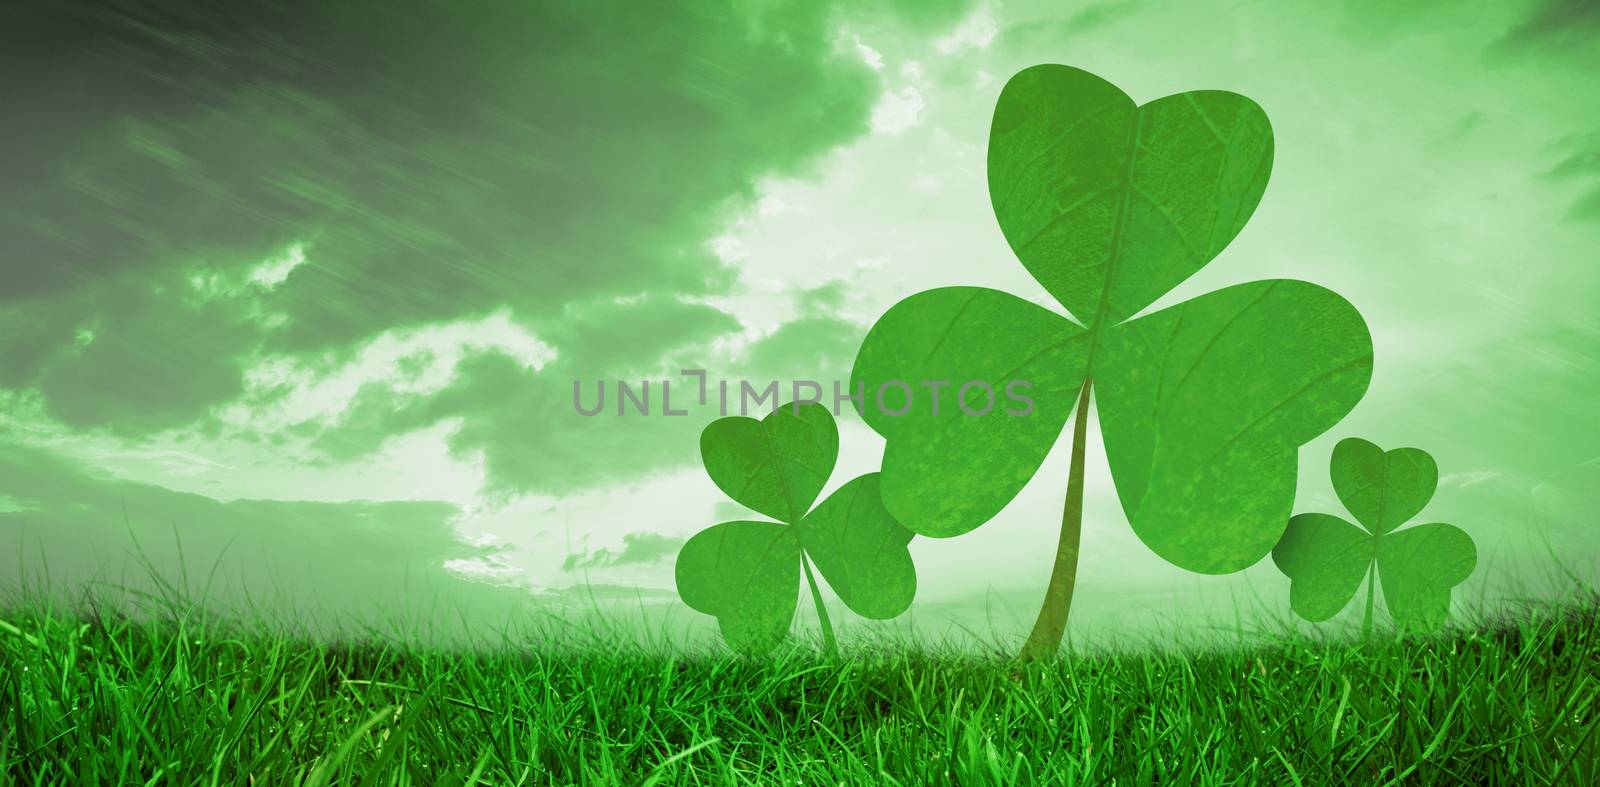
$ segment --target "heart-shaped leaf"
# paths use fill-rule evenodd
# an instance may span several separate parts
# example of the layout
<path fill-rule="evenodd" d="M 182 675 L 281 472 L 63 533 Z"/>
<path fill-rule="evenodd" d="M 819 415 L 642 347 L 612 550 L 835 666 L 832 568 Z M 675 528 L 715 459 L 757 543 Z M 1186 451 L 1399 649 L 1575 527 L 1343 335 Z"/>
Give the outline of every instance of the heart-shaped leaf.
<path fill-rule="evenodd" d="M 760 421 L 738 416 L 719 419 L 708 425 L 701 434 L 701 452 L 704 465 L 713 482 L 731 498 L 750 509 L 787 523 L 797 522 L 805 515 L 830 476 L 838 454 L 838 431 L 828 408 L 816 403 L 799 403 L 780 407 Z"/>
<path fill-rule="evenodd" d="M 1061 65 L 1040 65 L 1018 72 L 1004 87 L 994 113 L 988 155 L 989 193 L 1001 229 L 1020 261 L 1044 287 L 1086 325 L 1112 324 L 1133 316 L 1213 259 L 1243 228 L 1264 193 L 1273 157 L 1273 135 L 1265 113 L 1250 99 L 1226 91 L 1191 91 L 1139 105 L 1112 84 L 1086 71 Z"/>
<path fill-rule="evenodd" d="M 924 536 L 947 537 L 969 532 L 997 514 L 1032 477 L 1062 430 L 1083 377 L 1088 350 L 1084 330 L 1057 314 L 1004 292 L 974 287 L 951 287 L 922 292 L 896 304 L 870 330 L 856 359 L 851 384 L 866 392 L 856 408 L 872 428 L 888 439 L 883 462 L 882 492 L 886 507 L 907 527 Z M 963 386 L 972 401 L 960 401 Z"/>
<path fill-rule="evenodd" d="M 736 521 L 717 524 L 695 535 L 682 546 L 675 567 L 675 579 L 681 598 L 690 608 L 716 617 L 725 640 L 733 649 L 753 656 L 766 652 L 786 636 L 797 606 L 801 550 L 792 527 L 768 522 Z"/>
<path fill-rule="evenodd" d="M 801 545 L 835 592 L 851 610 L 866 618 L 887 619 L 897 616 L 909 607 L 916 590 L 915 569 L 907 546 L 914 535 L 890 516 L 880 500 L 879 475 L 875 473 L 858 477 L 834 492 L 794 527 Z"/>
<path fill-rule="evenodd" d="M 1336 516 L 1312 513 L 1297 515 L 1291 519 L 1282 539 L 1272 550 L 1273 563 L 1291 580 L 1290 601 L 1292 609 L 1307 620 L 1318 622 L 1332 618 L 1349 603 L 1371 566 L 1375 547 L 1373 538 L 1358 527 Z"/>
<path fill-rule="evenodd" d="M 1441 626 L 1449 613 L 1451 590 L 1470 576 L 1476 565 L 1477 554 L 1474 542 L 1464 531 L 1450 524 L 1432 523 L 1408 528 L 1390 533 L 1378 539 L 1377 555 L 1378 569 L 1386 605 L 1397 626 L 1403 629 L 1432 630 Z"/>
<path fill-rule="evenodd" d="M 1368 531 L 1381 535 L 1410 520 L 1424 508 L 1434 494 L 1438 479 L 1437 464 L 1427 452 L 1414 448 L 1402 448 L 1385 451 L 1369 441 L 1358 438 L 1347 438 L 1336 445 L 1331 459 L 1331 475 L 1335 490 L 1346 507 Z"/>
<path fill-rule="evenodd" d="M 1367 326 L 1353 306 L 1333 292 L 1303 281 L 1276 280 L 1247 283 L 1211 293 L 1110 330 L 1093 363 L 1105 450 L 1125 512 L 1135 532 L 1154 552 L 1180 567 L 1207 574 L 1239 571 L 1265 556 L 1278 541 L 1291 512 L 1296 485 L 1298 447 L 1337 423 L 1364 394 L 1373 368 Z"/>

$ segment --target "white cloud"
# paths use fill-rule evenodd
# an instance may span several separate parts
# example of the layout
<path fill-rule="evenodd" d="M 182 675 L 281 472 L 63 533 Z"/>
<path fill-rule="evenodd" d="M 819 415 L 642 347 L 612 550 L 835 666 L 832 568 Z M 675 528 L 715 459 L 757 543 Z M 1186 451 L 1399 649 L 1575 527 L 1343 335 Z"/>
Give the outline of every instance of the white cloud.
<path fill-rule="evenodd" d="M 364 384 L 381 383 L 402 394 L 427 395 L 441 390 L 453 379 L 457 365 L 470 354 L 496 350 L 536 370 L 555 358 L 555 351 L 510 319 L 509 313 L 503 310 L 480 319 L 427 326 L 410 330 L 385 332 L 362 347 L 352 360 L 325 372 L 291 357 L 270 358 L 261 362 L 246 372 L 247 387 L 261 391 L 287 385 L 291 392 L 276 399 L 272 407 L 259 409 L 242 402 L 227 408 L 221 415 L 226 422 L 266 430 L 333 417 L 348 407 Z"/>
<path fill-rule="evenodd" d="M 897 135 L 919 124 L 921 114 L 925 106 L 922 94 L 917 88 L 908 86 L 898 91 L 885 91 L 873 111 L 871 119 L 871 129 L 875 134 Z"/>
<path fill-rule="evenodd" d="M 1439 478 L 1439 484 L 1445 486 L 1452 486 L 1465 488 L 1502 479 L 1504 475 L 1498 471 L 1490 470 L 1478 470 L 1465 472 L 1445 474 Z"/>
<path fill-rule="evenodd" d="M 294 270 L 306 262 L 305 246 L 301 243 L 293 243 L 279 257 L 268 260 L 253 269 L 249 277 L 250 282 L 269 290 L 283 283 Z"/>
<path fill-rule="evenodd" d="M 780 215 L 790 210 L 792 206 L 780 195 L 776 193 L 769 192 L 763 194 L 757 202 L 757 211 L 760 216 L 765 217 Z"/>
<path fill-rule="evenodd" d="M 749 250 L 741 238 L 732 234 L 725 234 L 713 238 L 710 243 L 710 248 L 713 254 L 721 261 L 726 264 L 735 264 L 745 261 L 749 256 Z"/>
<path fill-rule="evenodd" d="M 862 41 L 859 36 L 854 36 L 853 38 L 856 49 L 863 62 L 870 68 L 876 71 L 881 70 L 884 66 L 884 60 L 882 55 L 876 50 Z"/>
<path fill-rule="evenodd" d="M 500 586 L 530 588 L 530 577 L 526 568 L 513 562 L 506 551 L 514 547 L 493 534 L 482 534 L 475 536 L 468 536 L 463 539 L 472 547 L 484 547 L 494 550 L 480 556 L 445 560 L 443 565 L 446 570 L 462 578 Z M 464 523 L 457 522 L 458 528 Z"/>
<path fill-rule="evenodd" d="M 986 49 L 992 42 L 998 32 L 998 26 L 990 7 L 984 5 L 964 19 L 952 32 L 934 42 L 935 47 L 941 54 L 951 55 L 966 49 Z"/>
<path fill-rule="evenodd" d="M 297 242 L 286 247 L 279 255 L 267 259 L 245 272 L 234 270 L 223 271 L 198 268 L 189 271 L 187 284 L 201 301 L 212 301 L 222 299 L 236 299 L 274 290 L 284 282 L 295 269 L 305 264 L 307 260 L 305 243 Z"/>

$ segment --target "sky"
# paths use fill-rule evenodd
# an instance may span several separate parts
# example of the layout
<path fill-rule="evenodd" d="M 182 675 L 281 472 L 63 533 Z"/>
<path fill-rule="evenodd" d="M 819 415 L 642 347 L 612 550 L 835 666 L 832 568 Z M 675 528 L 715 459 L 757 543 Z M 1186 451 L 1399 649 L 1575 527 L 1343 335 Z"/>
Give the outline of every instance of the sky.
<path fill-rule="evenodd" d="M 614 602 L 701 626 L 674 598 L 671 562 L 684 539 L 715 522 L 746 517 L 699 467 L 698 433 L 717 413 L 690 403 L 688 416 L 578 415 L 574 382 L 672 380 L 675 407 L 694 386 L 679 370 L 704 369 L 711 380 L 845 380 L 866 328 L 894 302 L 931 286 L 984 285 L 1050 303 L 1005 245 L 988 202 L 983 163 L 993 102 L 1009 75 L 1038 62 L 1076 65 L 1112 81 L 1141 103 L 1188 89 L 1228 89 L 1254 98 L 1274 125 L 1276 161 L 1261 207 L 1231 246 L 1154 308 L 1259 277 L 1303 278 L 1338 291 L 1365 315 L 1377 352 L 1372 386 L 1348 418 L 1302 449 L 1296 511 L 1341 512 L 1326 473 L 1331 446 L 1344 436 L 1425 448 L 1439 460 L 1442 482 L 1423 519 L 1456 523 L 1477 540 L 1481 560 L 1457 602 L 1517 597 L 1562 568 L 1592 575 L 1600 560 L 1600 311 L 1600 103 L 1590 82 L 1600 65 L 1600 6 L 1586 0 L 1507 2 L 895 2 L 638 4 L 423 3 L 401 13 L 347 4 L 30 3 L 9 16 L 3 48 L 6 109 L 0 131 L 0 583 L 77 589 L 141 586 L 153 569 L 233 606 L 350 619 L 453 608 L 470 628 L 521 614 Z M 1168 637 L 1285 613 L 1288 585 L 1268 560 L 1226 578 L 1189 574 L 1153 556 L 1126 526 L 1091 422 L 1086 514 L 1072 637 Z M 1021 495 L 989 524 L 962 538 L 913 541 L 920 591 L 907 621 L 925 632 L 1018 636 L 1032 620 L 1049 572 L 1067 471 L 1064 439 Z M 831 489 L 878 466 L 883 442 L 847 410 Z"/>

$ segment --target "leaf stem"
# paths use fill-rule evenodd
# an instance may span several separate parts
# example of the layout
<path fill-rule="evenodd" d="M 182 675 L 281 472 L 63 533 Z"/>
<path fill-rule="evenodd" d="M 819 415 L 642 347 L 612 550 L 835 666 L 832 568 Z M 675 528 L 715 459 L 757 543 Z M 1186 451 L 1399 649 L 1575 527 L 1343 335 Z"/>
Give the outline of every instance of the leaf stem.
<path fill-rule="evenodd" d="M 807 582 L 815 605 L 825 645 L 826 651 L 830 657 L 838 657 L 838 648 L 834 630 L 823 599 L 811 568 L 809 559 L 802 550 L 802 564 Z"/>
<path fill-rule="evenodd" d="M 1373 623 L 1375 604 L 1375 583 L 1377 567 L 1375 558 L 1376 548 L 1374 546 L 1374 560 L 1369 566 L 1367 581 L 1367 594 L 1363 626 L 1363 638 L 1368 639 L 1371 635 Z"/>
<path fill-rule="evenodd" d="M 1093 380 L 1085 378 L 1076 406 L 1067 489 L 1063 507 L 1060 535 L 1051 576 L 1038 617 L 1020 655 L 1024 661 L 1046 660 L 1054 656 L 1063 638 L 1070 611 L 1078 561 L 1083 509 L 1087 413 Z"/>

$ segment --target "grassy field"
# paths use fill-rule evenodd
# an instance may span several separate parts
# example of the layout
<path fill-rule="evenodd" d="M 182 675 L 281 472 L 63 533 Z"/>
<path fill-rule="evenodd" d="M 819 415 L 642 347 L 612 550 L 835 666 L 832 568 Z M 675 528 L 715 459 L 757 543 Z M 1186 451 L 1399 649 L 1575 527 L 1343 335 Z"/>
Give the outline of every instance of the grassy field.
<path fill-rule="evenodd" d="M 847 785 L 994 784 L 1600 784 L 1600 603 L 1592 597 L 1567 605 L 1546 604 L 1427 639 L 1320 640 L 1274 635 L 1263 643 L 1184 652 L 1102 652 L 1041 665 L 896 647 L 858 647 L 834 661 L 800 645 L 761 662 L 714 654 L 683 656 L 667 645 L 543 654 L 518 644 L 479 650 L 312 642 L 184 616 L 147 620 L 14 609 L 0 619 L 0 782 L 14 784 L 726 784 Z"/>

